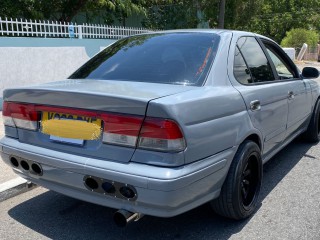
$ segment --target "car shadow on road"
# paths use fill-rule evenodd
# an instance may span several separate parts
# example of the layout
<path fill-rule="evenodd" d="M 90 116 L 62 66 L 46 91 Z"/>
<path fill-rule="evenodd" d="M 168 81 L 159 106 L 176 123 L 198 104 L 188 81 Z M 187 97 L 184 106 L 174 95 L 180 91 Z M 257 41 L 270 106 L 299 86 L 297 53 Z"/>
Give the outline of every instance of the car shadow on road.
<path fill-rule="evenodd" d="M 240 221 L 234 221 L 222 218 L 214 214 L 211 210 L 208 204 L 206 204 L 181 215 L 168 219 L 147 216 L 123 229 L 116 227 L 112 220 L 114 209 L 104 207 L 70 198 L 56 193 L 52 191 L 48 191 L 22 203 L 9 210 L 9 215 L 16 220 L 27 227 L 51 239 L 228 239 L 234 234 L 240 232 L 243 228 L 251 219 Z M 296 140 L 279 153 L 264 166 L 264 174 L 263 185 L 260 196 L 261 201 L 269 195 L 269 194 L 277 185 L 295 166 L 300 161 L 312 161 L 317 157 L 306 154 L 312 145 Z"/>

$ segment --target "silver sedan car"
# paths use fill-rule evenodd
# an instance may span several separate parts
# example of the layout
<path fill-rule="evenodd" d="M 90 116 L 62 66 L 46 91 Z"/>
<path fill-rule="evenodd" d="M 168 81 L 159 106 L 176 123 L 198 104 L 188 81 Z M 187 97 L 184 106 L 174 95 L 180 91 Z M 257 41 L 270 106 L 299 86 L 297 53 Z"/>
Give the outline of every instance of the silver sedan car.
<path fill-rule="evenodd" d="M 5 128 L 5 137 L 0 140 L 1 158 L 20 176 L 46 188 L 82 200 L 118 209 L 113 217 L 120 227 L 133 220 L 137 220 L 145 214 L 161 217 L 175 216 L 208 202 L 219 215 L 234 219 L 244 219 L 256 211 L 262 179 L 263 164 L 301 133 L 307 141 L 316 142 L 320 140 L 320 89 L 315 80 L 319 75 L 318 69 L 305 67 L 301 73 L 290 59 L 275 42 L 265 37 L 247 32 L 220 30 L 179 30 L 138 35 L 119 40 L 92 58 L 66 80 L 35 86 L 4 90 L 3 117 Z"/>

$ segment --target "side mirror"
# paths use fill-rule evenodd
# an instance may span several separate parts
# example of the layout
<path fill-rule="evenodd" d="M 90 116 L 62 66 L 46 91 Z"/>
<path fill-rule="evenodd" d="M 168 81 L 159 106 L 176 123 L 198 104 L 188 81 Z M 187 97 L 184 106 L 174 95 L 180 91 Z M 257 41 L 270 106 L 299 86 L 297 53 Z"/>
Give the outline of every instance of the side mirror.
<path fill-rule="evenodd" d="M 319 70 L 313 67 L 304 67 L 302 71 L 302 77 L 305 78 L 309 79 L 312 78 L 310 79 L 314 78 L 318 78 L 319 76 Z"/>

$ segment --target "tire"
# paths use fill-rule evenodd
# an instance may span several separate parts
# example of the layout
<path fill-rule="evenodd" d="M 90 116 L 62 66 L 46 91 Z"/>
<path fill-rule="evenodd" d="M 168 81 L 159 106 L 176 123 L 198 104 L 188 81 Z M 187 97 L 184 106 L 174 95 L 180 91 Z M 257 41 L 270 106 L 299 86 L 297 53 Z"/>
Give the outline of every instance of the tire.
<path fill-rule="evenodd" d="M 303 134 L 303 137 L 306 141 L 314 143 L 319 142 L 320 138 L 320 100 L 318 100 L 316 104 L 307 129 Z"/>
<path fill-rule="evenodd" d="M 222 187 L 219 197 L 211 201 L 211 205 L 214 211 L 218 214 L 225 217 L 236 220 L 245 219 L 255 212 L 257 206 L 259 193 L 260 193 L 262 178 L 262 168 L 261 151 L 257 144 L 251 141 L 244 141 L 239 147 L 232 162 L 226 179 Z"/>

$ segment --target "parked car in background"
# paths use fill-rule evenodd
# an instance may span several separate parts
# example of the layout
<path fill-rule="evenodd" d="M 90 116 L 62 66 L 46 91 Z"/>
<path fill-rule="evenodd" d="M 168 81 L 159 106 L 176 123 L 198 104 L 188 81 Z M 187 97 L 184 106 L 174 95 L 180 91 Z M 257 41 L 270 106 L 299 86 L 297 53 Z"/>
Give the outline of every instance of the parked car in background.
<path fill-rule="evenodd" d="M 299 135 L 303 134 L 306 140 L 313 142 L 320 141 L 320 120 L 319 85 L 313 80 L 319 76 L 318 69 L 307 67 L 300 73 L 292 61 L 274 41 L 254 33 L 225 30 L 182 30 L 151 33 L 129 37 L 118 41 L 95 56 L 74 73 L 67 80 L 28 87 L 4 90 L 3 117 L 6 136 L 0 140 L 1 157 L 19 175 L 35 183 L 57 192 L 86 201 L 118 209 L 114 217 L 117 224 L 123 227 L 128 222 L 139 219 L 143 214 L 161 217 L 172 217 L 209 202 L 218 214 L 233 219 L 243 219 L 255 212 L 261 186 L 263 164 Z"/>

